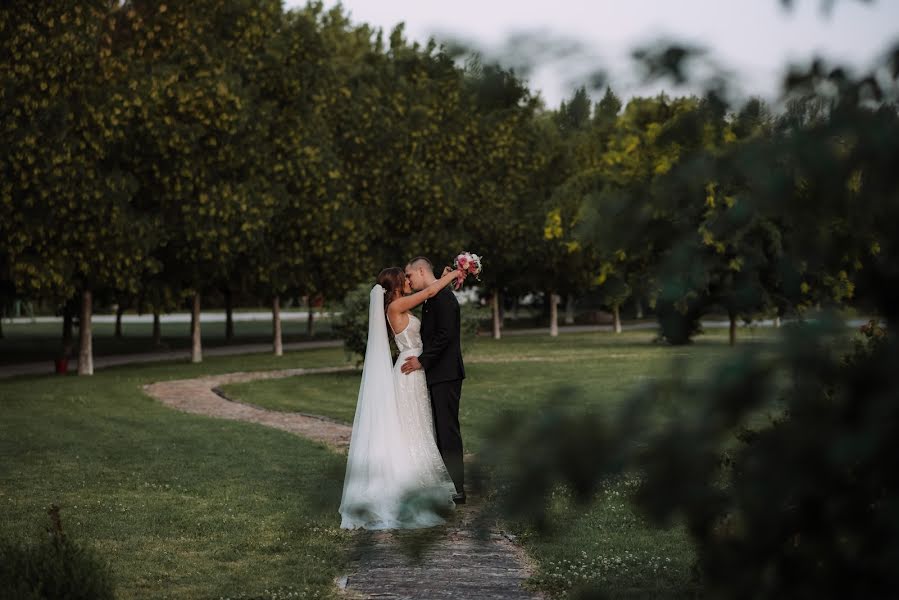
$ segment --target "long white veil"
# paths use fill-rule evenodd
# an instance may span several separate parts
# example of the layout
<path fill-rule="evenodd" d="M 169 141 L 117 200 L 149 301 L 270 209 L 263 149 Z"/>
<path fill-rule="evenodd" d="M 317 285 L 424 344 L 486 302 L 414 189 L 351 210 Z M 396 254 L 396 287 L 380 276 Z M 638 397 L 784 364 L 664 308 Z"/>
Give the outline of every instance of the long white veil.
<path fill-rule="evenodd" d="M 395 386 L 384 305 L 384 287 L 375 284 L 370 293 L 368 337 L 361 381 L 354 420 L 340 511 L 344 528 L 366 527 L 371 528 L 395 527 L 396 512 L 399 501 L 396 495 L 402 486 L 404 475 L 402 466 L 408 463 L 408 449 L 404 447 Z"/>

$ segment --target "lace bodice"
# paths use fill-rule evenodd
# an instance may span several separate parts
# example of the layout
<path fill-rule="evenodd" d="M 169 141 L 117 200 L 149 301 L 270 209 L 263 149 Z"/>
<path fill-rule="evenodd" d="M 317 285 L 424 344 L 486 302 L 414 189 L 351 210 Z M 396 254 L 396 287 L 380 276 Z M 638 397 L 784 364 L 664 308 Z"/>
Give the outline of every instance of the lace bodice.
<path fill-rule="evenodd" d="M 421 322 L 416 316 L 410 313 L 409 316 L 409 321 L 405 329 L 400 332 L 395 334 L 395 341 L 400 352 L 412 350 L 420 352 L 423 347 L 420 331 L 421 329 Z"/>

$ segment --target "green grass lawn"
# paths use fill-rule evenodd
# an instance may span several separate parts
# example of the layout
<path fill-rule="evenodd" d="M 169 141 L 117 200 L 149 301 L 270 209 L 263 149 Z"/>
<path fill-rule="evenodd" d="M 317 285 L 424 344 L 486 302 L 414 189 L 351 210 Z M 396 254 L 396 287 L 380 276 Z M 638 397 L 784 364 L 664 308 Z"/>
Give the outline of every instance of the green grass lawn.
<path fill-rule="evenodd" d="M 333 578 L 341 573 L 354 537 L 340 530 L 337 512 L 343 480 L 344 458 L 302 438 L 256 425 L 230 422 L 176 412 L 145 396 L 139 387 L 144 383 L 224 372 L 348 364 L 342 349 L 290 353 L 279 359 L 266 355 L 209 358 L 201 365 L 173 363 L 102 369 L 92 377 L 18 377 L 0 383 L 0 536 L 23 541 L 37 539 L 49 522 L 44 511 L 51 502 L 61 506 L 64 530 L 110 562 L 121 598 L 278 596 L 270 591 L 301 590 L 307 598 L 333 595 Z M 504 410 L 533 411 L 561 384 L 581 390 L 588 405 L 613 409 L 642 383 L 667 373 L 673 359 L 683 359 L 690 375 L 699 378 L 730 352 L 723 332 L 706 335 L 685 349 L 653 345 L 651 332 L 606 334 L 513 337 L 499 341 L 479 338 L 469 350 L 461 414 L 467 452 L 478 452 L 489 424 Z M 563 489 L 554 500 L 553 513 L 562 527 L 551 537 L 520 527 L 515 530 L 540 567 L 531 584 L 559 596 L 585 581 L 600 583 L 613 597 L 689 595 L 692 551 L 683 530 L 658 531 L 649 527 L 630 508 L 625 497 L 633 482 L 624 481 L 604 492 L 590 508 L 570 509 Z M 316 413 L 351 421 L 360 379 L 358 373 L 298 377 L 230 386 L 225 391 L 238 399 L 281 410 Z M 745 343 L 768 341 L 771 331 L 743 335 Z"/>
<path fill-rule="evenodd" d="M 243 370 L 336 365 L 345 361 L 340 349 L 289 353 L 280 359 L 264 356 L 208 358 L 202 365 L 170 364 L 104 369 L 92 377 L 22 377 L 0 382 L 0 536 L 23 542 L 38 539 L 49 522 L 44 509 L 53 502 L 60 506 L 64 530 L 75 540 L 90 546 L 111 565 L 120 598 L 175 598 L 264 597 L 265 589 L 285 597 L 288 590 L 305 593 L 301 597 L 332 597 L 334 577 L 340 574 L 350 536 L 340 530 L 337 511 L 343 480 L 344 459 L 316 443 L 261 426 L 207 418 L 173 411 L 144 395 L 139 386 L 147 382 Z"/>
<path fill-rule="evenodd" d="M 687 369 L 690 376 L 701 377 L 732 350 L 726 346 L 726 333 L 706 335 L 690 346 L 680 348 L 652 344 L 653 334 L 648 332 L 629 332 L 617 336 L 610 334 L 568 334 L 555 338 L 544 336 L 516 336 L 497 341 L 481 337 L 465 356 L 467 377 L 463 385 L 460 419 L 468 452 L 476 453 L 492 420 L 506 410 L 513 411 L 531 410 L 541 405 L 556 390 L 567 386 L 597 406 L 612 409 L 619 405 L 639 384 L 664 375 L 675 365 Z M 297 377 L 225 386 L 224 390 L 229 397 L 276 410 L 319 414 L 352 423 L 360 380 L 360 373 L 349 372 Z M 763 342 L 772 339 L 772 332 L 764 331 L 753 335 L 752 341 Z"/>
<path fill-rule="evenodd" d="M 677 348 L 652 344 L 652 332 L 565 335 L 555 339 L 547 336 L 514 337 L 499 341 L 480 338 L 466 355 L 466 373 L 460 416 L 467 452 L 478 453 L 492 424 L 505 411 L 534 411 L 559 389 L 565 387 L 590 406 L 612 411 L 647 380 L 667 374 L 672 368 L 685 369 L 688 377 L 703 377 L 714 370 L 714 366 L 734 351 L 726 345 L 726 331 L 701 336 L 692 346 Z M 538 572 L 531 583 L 538 589 L 559 596 L 586 583 L 598 584 L 613 597 L 677 597 L 695 594 L 695 584 L 691 580 L 693 552 L 685 532 L 678 526 L 664 532 L 650 527 L 630 506 L 626 495 L 637 485 L 635 480 L 622 480 L 602 492 L 590 508 L 573 508 L 563 489 L 554 496 L 552 514 L 557 527 L 553 535 L 542 535 L 518 525 L 515 529 L 538 564 Z M 352 422 L 360 377 L 358 373 L 339 373 L 232 385 L 224 388 L 229 397 L 278 410 L 321 414 Z M 768 329 L 744 334 L 743 343 L 769 343 L 776 334 Z"/>

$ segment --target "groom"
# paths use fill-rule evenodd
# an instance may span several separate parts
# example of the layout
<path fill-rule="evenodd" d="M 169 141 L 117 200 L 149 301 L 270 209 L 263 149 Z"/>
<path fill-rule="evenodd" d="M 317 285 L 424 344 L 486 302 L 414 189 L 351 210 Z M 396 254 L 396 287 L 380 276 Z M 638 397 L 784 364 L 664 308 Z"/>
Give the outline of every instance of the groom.
<path fill-rule="evenodd" d="M 456 504 L 465 504 L 463 450 L 459 420 L 459 408 L 462 384 L 465 374 L 460 345 L 460 307 L 452 291 L 447 287 L 425 302 L 422 310 L 421 335 L 423 343 L 423 352 L 417 357 L 408 357 L 401 367 L 402 373 L 407 374 L 419 369 L 424 369 L 429 390 L 436 429 L 436 442 L 457 491 L 453 499 Z M 427 258 L 420 256 L 411 260 L 405 268 L 406 276 L 414 292 L 423 289 L 436 280 L 432 264 Z"/>

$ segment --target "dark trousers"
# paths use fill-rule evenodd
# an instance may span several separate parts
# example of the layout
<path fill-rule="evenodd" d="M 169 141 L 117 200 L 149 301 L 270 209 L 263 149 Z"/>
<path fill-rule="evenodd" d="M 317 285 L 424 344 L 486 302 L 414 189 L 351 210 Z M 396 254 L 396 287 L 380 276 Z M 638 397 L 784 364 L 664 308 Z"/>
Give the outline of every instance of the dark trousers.
<path fill-rule="evenodd" d="M 431 402 L 434 417 L 437 446 L 458 492 L 464 492 L 464 482 L 463 447 L 459 419 L 459 411 L 462 383 L 462 379 L 439 383 L 429 386 Z"/>

